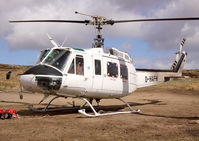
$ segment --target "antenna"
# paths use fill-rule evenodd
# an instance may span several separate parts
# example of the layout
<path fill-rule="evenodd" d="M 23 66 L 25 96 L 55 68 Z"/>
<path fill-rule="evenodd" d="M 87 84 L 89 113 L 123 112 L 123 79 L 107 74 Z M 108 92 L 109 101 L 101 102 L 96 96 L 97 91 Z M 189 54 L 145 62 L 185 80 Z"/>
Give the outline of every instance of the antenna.
<path fill-rule="evenodd" d="M 65 43 L 67 39 L 67 36 L 66 36 L 63 42 L 60 47 L 64 47 L 63 46 Z"/>
<path fill-rule="evenodd" d="M 57 43 L 53 40 L 51 36 L 47 33 L 48 38 L 52 44 L 56 47 L 58 47 Z"/>
<path fill-rule="evenodd" d="M 75 11 L 75 14 L 84 15 L 85 16 L 94 17 L 94 16 L 82 13 L 81 13 L 77 11 Z"/>

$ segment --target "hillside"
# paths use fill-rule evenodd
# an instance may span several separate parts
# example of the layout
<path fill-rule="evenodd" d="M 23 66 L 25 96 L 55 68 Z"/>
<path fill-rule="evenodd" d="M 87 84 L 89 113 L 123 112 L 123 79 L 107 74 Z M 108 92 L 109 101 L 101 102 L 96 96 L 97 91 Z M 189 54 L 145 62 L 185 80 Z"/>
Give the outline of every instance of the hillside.
<path fill-rule="evenodd" d="M 197 69 L 195 70 L 184 70 L 183 72 L 183 76 L 189 76 L 191 78 L 199 78 L 199 70 Z"/>
<path fill-rule="evenodd" d="M 31 66 L 26 66 L 12 65 L 0 64 L 0 90 L 16 89 L 20 89 L 19 81 L 19 77 L 18 74 L 22 74 L 25 70 L 29 68 Z M 12 71 L 11 77 L 8 81 L 6 78 L 6 75 L 8 71 Z"/>
<path fill-rule="evenodd" d="M 21 88 L 20 87 L 19 82 L 19 76 L 16 74 L 21 74 L 27 69 L 32 66 L 26 66 L 12 65 L 0 64 L 0 90 L 17 89 Z M 151 87 L 154 87 L 170 89 L 175 89 L 192 90 L 199 90 L 199 70 L 184 70 L 183 73 L 183 78 L 178 79 L 154 86 Z M 8 71 L 12 71 L 11 78 L 10 80 L 6 80 L 6 74 Z"/>
<path fill-rule="evenodd" d="M 174 80 L 170 81 L 157 85 L 151 87 L 158 88 L 170 89 L 181 90 L 188 90 L 188 91 L 192 90 L 192 91 L 194 90 L 199 91 L 199 70 L 184 70 L 182 74 L 182 78 L 172 79 Z"/>

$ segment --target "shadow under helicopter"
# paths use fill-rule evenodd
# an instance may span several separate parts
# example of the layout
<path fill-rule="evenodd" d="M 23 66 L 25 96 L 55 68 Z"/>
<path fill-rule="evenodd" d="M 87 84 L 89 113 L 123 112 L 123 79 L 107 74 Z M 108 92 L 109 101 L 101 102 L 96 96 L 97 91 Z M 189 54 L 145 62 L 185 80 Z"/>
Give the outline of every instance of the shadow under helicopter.
<path fill-rule="evenodd" d="M 52 116 L 58 115 L 69 114 L 78 113 L 78 111 L 80 108 L 80 106 L 70 107 L 66 110 L 67 109 L 63 109 L 67 107 L 60 107 L 60 105 L 51 104 L 51 107 L 47 108 L 49 109 L 58 108 L 62 109 L 58 111 L 42 112 L 37 112 L 33 111 L 26 109 L 28 110 L 18 110 L 17 113 L 22 116 L 43 116 L 47 115 Z M 139 113 L 135 113 L 138 115 L 143 116 L 156 117 L 167 118 L 180 119 L 195 120 L 199 120 L 199 117 L 195 116 L 191 117 L 179 116 L 175 116 L 165 115 L 155 114 Z M 99 106 L 94 106 L 95 109 L 100 112 L 101 111 L 108 112 L 113 111 L 117 111 L 121 110 L 125 108 L 127 108 L 125 104 L 121 104 L 123 105 L 111 105 L 105 106 L 101 105 L 98 107 Z M 148 100 L 144 99 L 149 102 L 143 103 L 129 102 L 130 106 L 136 106 L 153 105 L 166 105 L 168 104 L 162 103 L 161 102 L 163 101 L 155 100 Z M 12 103 L 19 104 L 28 105 L 28 103 L 24 102 L 6 101 L 0 101 L 0 102 L 5 103 Z M 88 106 L 81 107 L 85 109 L 86 109 L 87 112 L 92 112 L 91 108 Z M 41 104 L 40 105 L 44 106 L 47 104 Z M 78 118 L 83 118 L 81 117 L 80 117 Z"/>
<path fill-rule="evenodd" d="M 59 108 L 59 110 L 55 111 L 37 112 L 29 110 L 30 109 L 24 110 L 19 110 L 16 112 L 22 116 L 39 115 L 46 115 L 46 114 L 54 116 L 53 115 L 67 114 L 76 113 L 77 113 L 80 108 L 82 109 L 86 109 L 87 112 L 92 112 L 91 108 L 88 106 L 82 106 L 84 107 L 79 106 L 71 107 L 73 106 L 67 107 L 54 104 L 51 104 L 48 109 L 52 109 Z M 96 110 L 97 111 L 105 111 L 103 112 L 118 111 L 128 107 L 124 104 L 120 104 L 122 105 L 110 105 L 102 106 L 104 105 L 97 106 L 93 106 Z M 146 100 L 149 102 L 144 103 L 128 102 L 130 106 L 135 106 L 152 105 L 164 105 L 160 103 L 162 101 L 154 100 Z M 22 104 L 27 106 L 31 104 L 29 103 L 24 102 L 8 101 L 3 101 L 2 99 L 1 103 L 9 103 L 18 104 Z M 39 109 L 43 109 L 44 107 L 41 108 L 41 106 L 46 106 L 46 104 L 39 104 L 41 105 Z M 69 109 L 64 109 L 64 108 L 68 108 Z"/>

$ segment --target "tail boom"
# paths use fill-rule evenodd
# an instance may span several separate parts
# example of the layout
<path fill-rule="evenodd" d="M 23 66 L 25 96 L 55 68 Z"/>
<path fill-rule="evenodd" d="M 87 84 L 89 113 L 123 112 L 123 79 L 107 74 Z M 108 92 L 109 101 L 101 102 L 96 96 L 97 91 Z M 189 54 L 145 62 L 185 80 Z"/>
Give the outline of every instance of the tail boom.
<path fill-rule="evenodd" d="M 136 69 L 136 84 L 137 88 L 139 88 L 154 85 L 162 83 L 170 80 L 170 78 L 182 77 L 182 71 L 184 67 L 185 62 L 187 53 L 184 51 L 182 51 L 180 58 L 176 64 L 175 67 L 170 70 L 166 70 L 148 69 Z"/>

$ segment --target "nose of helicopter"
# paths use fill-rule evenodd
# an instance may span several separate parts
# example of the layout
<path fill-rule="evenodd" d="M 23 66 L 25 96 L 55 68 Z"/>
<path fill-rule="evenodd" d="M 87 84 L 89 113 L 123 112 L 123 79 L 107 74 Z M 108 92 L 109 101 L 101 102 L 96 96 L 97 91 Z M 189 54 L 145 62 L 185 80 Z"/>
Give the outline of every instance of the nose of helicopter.
<path fill-rule="evenodd" d="M 37 65 L 32 67 L 23 73 L 20 78 L 20 83 L 22 87 L 26 90 L 34 92 L 42 92 L 47 91 L 45 92 L 51 93 L 60 89 L 62 82 L 62 76 L 63 76 L 61 72 L 52 67 L 44 65 Z"/>
<path fill-rule="evenodd" d="M 35 82 L 35 78 L 34 80 L 35 76 L 36 75 L 30 74 L 26 75 L 22 74 L 20 77 L 20 84 L 23 88 L 24 89 L 30 91 L 35 91 L 36 90 L 37 92 L 37 86 Z"/>

